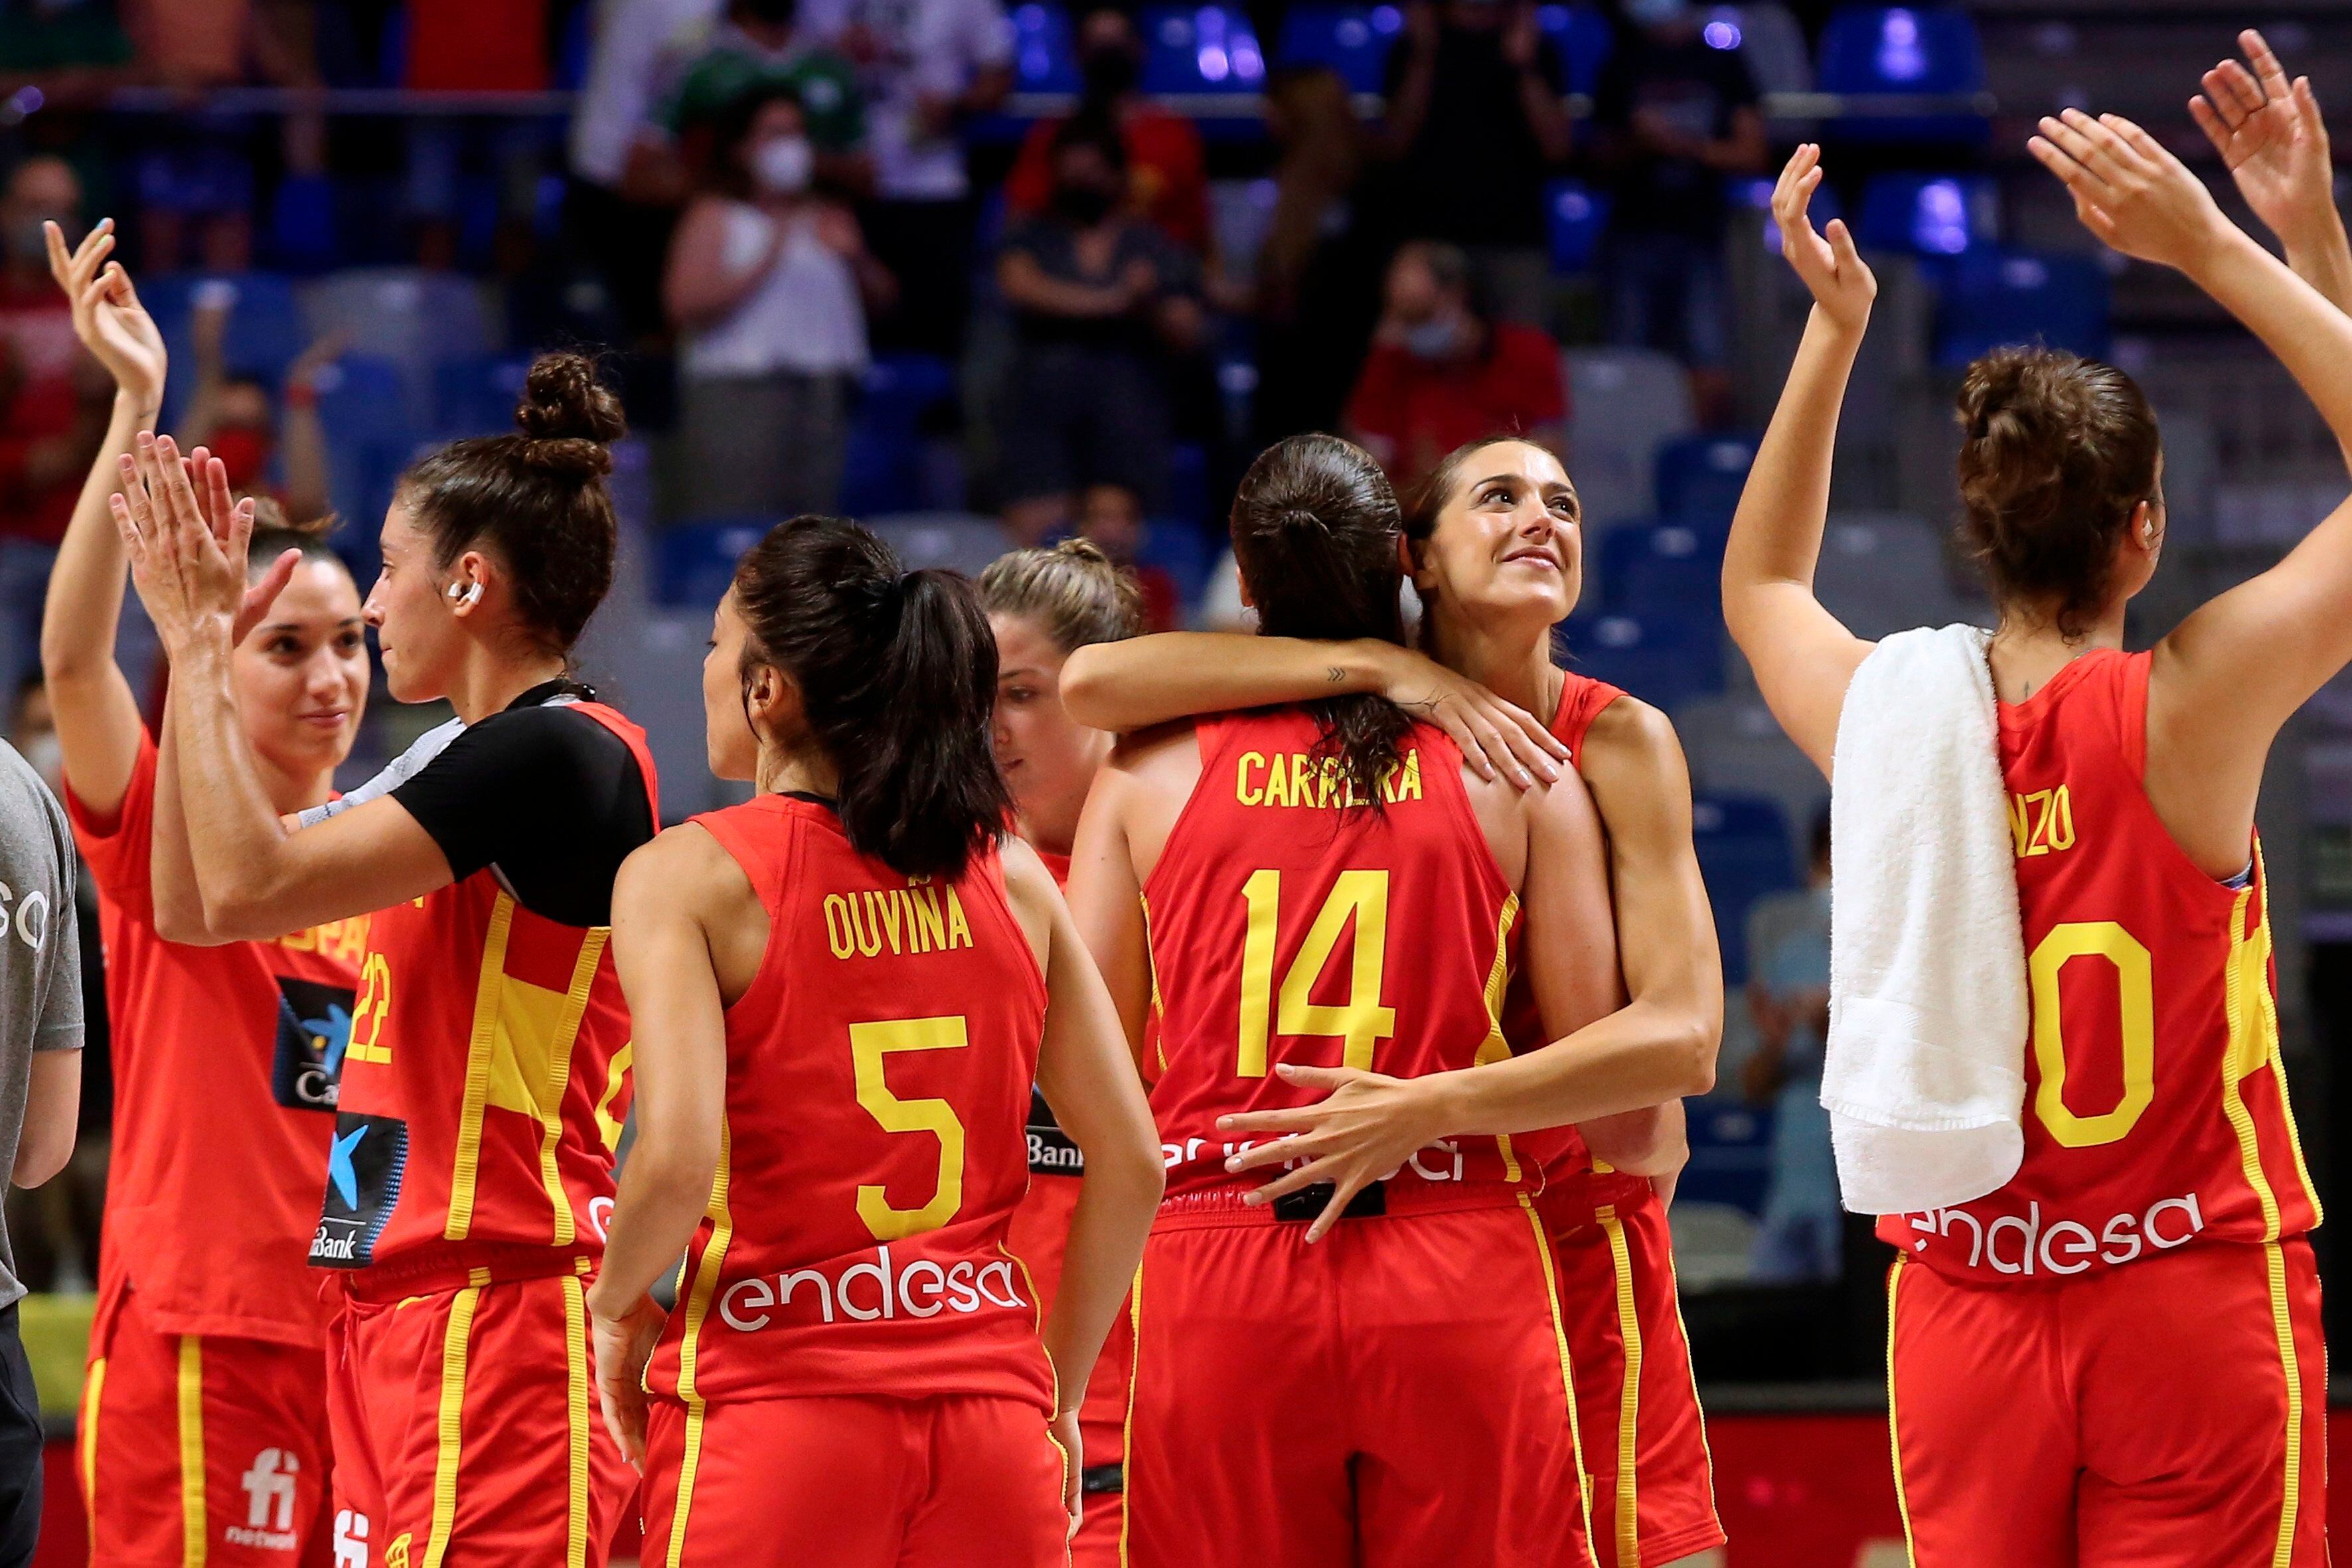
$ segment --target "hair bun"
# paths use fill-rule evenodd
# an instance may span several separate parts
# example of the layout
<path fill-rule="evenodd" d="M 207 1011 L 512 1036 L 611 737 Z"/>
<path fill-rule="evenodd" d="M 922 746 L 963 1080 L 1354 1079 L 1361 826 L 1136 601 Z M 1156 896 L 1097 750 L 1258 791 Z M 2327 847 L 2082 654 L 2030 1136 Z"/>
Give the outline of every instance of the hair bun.
<path fill-rule="evenodd" d="M 594 363 L 583 354 L 565 352 L 541 354 L 531 363 L 515 417 L 521 433 L 531 439 L 525 459 L 534 465 L 597 475 L 610 470 L 609 452 L 594 464 L 585 453 L 551 448 L 605 445 L 620 438 L 627 428 L 619 398 L 599 380 Z"/>

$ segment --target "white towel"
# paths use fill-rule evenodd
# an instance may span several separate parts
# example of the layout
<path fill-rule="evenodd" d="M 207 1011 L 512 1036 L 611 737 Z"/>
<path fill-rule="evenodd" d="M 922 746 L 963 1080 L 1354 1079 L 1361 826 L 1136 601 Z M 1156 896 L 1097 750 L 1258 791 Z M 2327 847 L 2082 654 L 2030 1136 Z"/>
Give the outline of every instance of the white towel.
<path fill-rule="evenodd" d="M 2031 1013 L 2006 788 L 1999 765 L 1997 710 L 1982 628 L 1956 626 L 1904 632 L 1883 640 L 1857 669 L 1844 700 L 1833 756 L 1831 1005 L 1821 1101 L 1830 1113 L 1843 1205 L 1861 1214 L 1917 1213 L 1968 1202 L 1998 1189 L 2017 1173 L 2022 1155 L 2023 1063 Z"/>

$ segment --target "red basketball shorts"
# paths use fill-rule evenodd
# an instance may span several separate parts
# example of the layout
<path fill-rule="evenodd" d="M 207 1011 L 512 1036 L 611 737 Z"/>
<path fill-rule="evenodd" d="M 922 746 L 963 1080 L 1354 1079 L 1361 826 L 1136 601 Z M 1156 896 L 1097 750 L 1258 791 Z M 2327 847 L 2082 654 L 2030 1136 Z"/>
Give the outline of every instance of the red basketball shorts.
<path fill-rule="evenodd" d="M 256 1340 L 163 1333 L 144 1318 L 136 1292 L 125 1290 L 94 1325 L 80 1414 L 78 1467 L 89 1521 L 92 1563 L 131 1568 L 179 1568 L 194 1562 L 218 1568 L 320 1568 L 332 1562 L 329 1509 L 331 1458 L 322 1352 Z"/>
<path fill-rule="evenodd" d="M 1301 1568 L 1421 1568 L 1433 1563 L 1590 1568 L 1567 1354 L 1552 1289 L 1550 1254 L 1531 1205 L 1515 1205 L 1345 1219 L 1319 1243 L 1305 1240 L 1306 1226 L 1255 1211 L 1164 1209 L 1148 1242 L 1135 1297 L 1135 1377 L 1127 1446 L 1127 1561 L 1136 1568 L 1190 1568 L 1246 1561 Z"/>
<path fill-rule="evenodd" d="M 727 1402 L 692 1411 L 675 1398 L 655 1398 L 649 1413 L 645 1497 L 646 1568 L 1054 1568 L 1066 1563 L 1065 1459 L 1038 1405 L 1002 1396 L 949 1395 L 919 1399 L 828 1395 Z"/>
<path fill-rule="evenodd" d="M 2318 1282 L 2308 1244 L 2299 1238 L 2272 1244 L 2200 1243 L 2053 1284 L 1989 1286 L 1952 1281 L 1927 1265 L 1898 1261 L 1890 1275 L 1890 1389 L 1897 1487 L 1917 1568 L 2245 1568 L 2249 1564 L 2322 1565 L 2326 1561 L 2326 1374 Z"/>
<path fill-rule="evenodd" d="M 478 1269 L 466 1285 L 382 1300 L 349 1295 L 330 1331 L 329 1387 L 336 1454 L 339 1568 L 598 1568 L 635 1490 L 635 1476 L 608 1435 L 593 1399 L 583 1283 L 576 1275 L 489 1282 Z"/>
<path fill-rule="evenodd" d="M 1552 1236 L 1560 1299 L 1574 1367 L 1584 1461 L 1591 1481 L 1591 1515 L 1596 1556 L 1604 1568 L 1658 1568 L 1725 1542 L 1715 1507 L 1711 1463 L 1678 1305 L 1670 1235 L 1664 1205 L 1647 1196 L 1626 1206 L 1603 1205 L 1564 1215 Z"/>

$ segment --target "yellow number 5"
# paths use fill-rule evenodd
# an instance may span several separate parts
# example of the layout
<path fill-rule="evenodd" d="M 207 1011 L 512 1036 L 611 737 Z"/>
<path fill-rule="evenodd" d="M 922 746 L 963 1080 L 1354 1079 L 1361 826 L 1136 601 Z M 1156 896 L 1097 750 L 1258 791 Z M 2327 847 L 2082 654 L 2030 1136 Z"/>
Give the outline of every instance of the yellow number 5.
<path fill-rule="evenodd" d="M 2029 960 L 2033 1019 L 2032 1046 L 2042 1079 L 2035 1100 L 2035 1114 L 2061 1147 L 2084 1148 L 2113 1143 L 2126 1137 L 2154 1100 L 2154 1037 L 2151 953 L 2116 921 L 2067 922 L 2054 927 L 2035 948 Z M 2067 1063 L 2059 983 L 2062 971 L 2072 959 L 2105 958 L 2116 972 L 2123 1091 L 2114 1109 L 2095 1115 L 2078 1115 L 2064 1101 Z"/>
<path fill-rule="evenodd" d="M 884 1058 L 894 1052 L 964 1048 L 968 1044 L 966 1019 L 961 1016 L 852 1024 L 850 1035 L 857 1101 L 884 1131 L 893 1133 L 929 1132 L 940 1142 L 938 1173 L 934 1195 L 919 1208 L 904 1209 L 889 1205 L 883 1184 L 860 1184 L 856 1203 L 860 1218 L 877 1239 L 887 1242 L 940 1228 L 958 1212 L 961 1203 L 966 1142 L 965 1130 L 949 1102 L 938 1098 L 901 1099 L 892 1093 L 886 1080 Z"/>
<path fill-rule="evenodd" d="M 1280 895 L 1280 872 L 1263 868 L 1253 873 L 1244 887 L 1248 913 L 1240 998 L 1237 1076 L 1261 1078 L 1267 1075 L 1270 1035 L 1341 1037 L 1345 1066 L 1370 1070 L 1375 1041 L 1395 1034 L 1395 1009 L 1381 1004 L 1390 874 L 1385 870 L 1349 870 L 1339 873 L 1276 992 L 1273 978 Z M 1309 994 L 1332 956 L 1351 918 L 1354 923 L 1353 954 L 1347 1001 L 1337 1006 L 1311 1002 Z"/>

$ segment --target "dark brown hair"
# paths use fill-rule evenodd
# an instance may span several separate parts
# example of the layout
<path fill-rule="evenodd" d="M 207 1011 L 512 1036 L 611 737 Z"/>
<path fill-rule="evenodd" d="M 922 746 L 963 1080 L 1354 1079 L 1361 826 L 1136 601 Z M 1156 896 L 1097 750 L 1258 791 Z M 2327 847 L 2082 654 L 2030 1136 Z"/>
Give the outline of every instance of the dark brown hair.
<path fill-rule="evenodd" d="M 1140 594 L 1134 576 L 1112 562 L 1097 544 L 1084 539 L 1072 539 L 1051 547 L 1017 550 L 999 557 L 985 569 L 977 584 L 981 601 L 987 613 L 1032 617 L 1064 654 L 1091 645 L 1138 637 L 1143 628 Z"/>
<path fill-rule="evenodd" d="M 738 564 L 732 587 L 750 634 L 744 652 L 744 677 L 764 663 L 781 669 L 795 683 L 809 731 L 838 773 L 837 813 L 852 847 L 908 876 L 960 877 L 972 854 L 999 839 L 1011 817 L 1013 802 L 995 763 L 990 730 L 998 669 L 995 642 L 971 584 L 944 569 L 906 573 L 889 546 L 856 522 L 804 515 L 777 525 Z"/>
<path fill-rule="evenodd" d="M 297 523 L 289 521 L 281 505 L 273 496 L 252 496 L 256 518 L 247 546 L 247 573 L 249 580 L 257 580 L 288 549 L 298 551 L 305 561 L 328 561 L 343 567 L 348 575 L 349 566 L 327 542 L 338 521 L 331 512 Z"/>
<path fill-rule="evenodd" d="M 1401 603 L 1402 572 L 1397 548 L 1403 526 L 1393 490 L 1377 462 L 1365 450 L 1334 436 L 1312 434 L 1291 437 L 1261 453 L 1241 481 L 1230 517 L 1234 554 L 1265 635 L 1327 640 L 1371 637 L 1402 646 L 1405 640 Z M 1321 730 L 1320 750 L 1337 758 L 1360 799 L 1380 809 L 1381 775 L 1397 761 L 1411 719 L 1386 699 L 1360 693 L 1307 704 Z"/>
<path fill-rule="evenodd" d="M 2154 414 L 2139 387 L 2121 370 L 2062 351 L 2016 347 L 1996 351 L 1969 365 L 1956 405 L 1963 436 L 1958 464 L 1964 541 L 2004 603 L 2022 601 L 2054 606 L 2056 626 L 2069 641 L 2082 636 L 2109 596 L 2116 546 L 2140 501 L 2156 500 L 2161 445 Z"/>
<path fill-rule="evenodd" d="M 419 460 L 404 474 L 397 490 L 417 525 L 432 539 L 436 567 L 446 568 L 467 548 L 481 546 L 497 554 L 512 575 L 516 603 L 528 634 L 554 653 L 567 654 L 610 588 L 618 526 L 605 479 L 614 461 L 608 446 L 625 432 L 618 397 L 600 382 L 594 364 L 581 353 L 558 353 L 540 355 L 530 366 L 516 416 L 519 433 L 456 441 Z"/>

